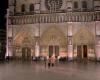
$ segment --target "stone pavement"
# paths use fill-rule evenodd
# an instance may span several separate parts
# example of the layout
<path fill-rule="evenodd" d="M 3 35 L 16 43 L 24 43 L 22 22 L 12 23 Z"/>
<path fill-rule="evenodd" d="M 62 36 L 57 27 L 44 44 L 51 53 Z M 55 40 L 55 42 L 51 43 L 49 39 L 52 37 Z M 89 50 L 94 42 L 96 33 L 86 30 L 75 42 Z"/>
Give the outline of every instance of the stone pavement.
<path fill-rule="evenodd" d="M 38 63 L 32 62 L 31 63 L 27 62 L 10 62 L 8 63 L 4 63 L 0 64 L 0 80 L 100 80 L 100 63 L 97 63 L 97 64 L 93 62 L 92 63 L 88 62 L 90 63 L 75 63 L 69 62 L 56 64 L 54 67 L 48 68 L 46 65 L 46 68 L 43 62 Z"/>

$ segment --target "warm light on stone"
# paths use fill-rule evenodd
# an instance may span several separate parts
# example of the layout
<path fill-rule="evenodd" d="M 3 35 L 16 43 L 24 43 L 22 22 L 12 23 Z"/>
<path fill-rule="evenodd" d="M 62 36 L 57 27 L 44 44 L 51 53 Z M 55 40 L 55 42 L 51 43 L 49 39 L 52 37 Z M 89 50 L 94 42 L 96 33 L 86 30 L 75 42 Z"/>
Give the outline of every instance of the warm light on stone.
<path fill-rule="evenodd" d="M 24 58 L 38 57 L 40 56 L 45 57 L 43 56 L 49 57 L 55 54 L 56 57 L 65 57 L 69 59 L 79 58 L 79 57 L 83 59 L 86 58 L 88 59 L 93 58 L 100 58 L 100 33 L 100 7 L 96 8 L 98 7 L 100 2 L 96 0 L 92 6 L 92 0 L 88 1 L 86 0 L 86 4 L 82 6 L 83 3 L 78 5 L 75 8 L 74 1 L 74 0 L 70 1 L 64 0 L 26 0 L 27 1 L 21 0 L 17 0 L 16 3 L 16 8 L 13 3 L 15 2 L 9 2 L 9 8 L 7 20 L 8 21 L 7 26 L 7 52 L 6 56 L 12 56 Z M 34 7 L 33 11 L 30 11 L 30 5 L 32 4 L 35 6 Z M 79 0 L 78 1 L 78 3 L 82 3 Z M 22 6 L 23 4 L 24 6 L 24 7 Z M 85 5 L 88 4 L 90 5 Z M 97 12 L 95 11 L 98 10 Z"/>

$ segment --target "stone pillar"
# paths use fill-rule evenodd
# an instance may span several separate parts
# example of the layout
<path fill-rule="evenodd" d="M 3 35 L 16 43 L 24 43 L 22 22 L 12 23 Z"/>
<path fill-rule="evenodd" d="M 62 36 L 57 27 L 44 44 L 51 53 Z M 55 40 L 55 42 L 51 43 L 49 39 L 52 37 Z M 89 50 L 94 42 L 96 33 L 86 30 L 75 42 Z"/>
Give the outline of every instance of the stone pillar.
<path fill-rule="evenodd" d="M 35 49 L 35 57 L 39 57 L 40 49 L 39 44 L 40 43 L 36 42 Z"/>
<path fill-rule="evenodd" d="M 96 57 L 99 62 L 100 60 L 100 45 L 96 45 L 95 50 L 96 48 L 95 52 L 96 50 Z"/>
<path fill-rule="evenodd" d="M 8 21 L 9 13 L 9 9 L 7 9 L 7 13 L 6 18 L 7 22 L 6 23 L 6 56 L 4 57 L 9 56 L 8 51 Z"/>
<path fill-rule="evenodd" d="M 68 58 L 69 62 L 71 60 L 73 60 L 73 45 L 68 45 Z"/>
<path fill-rule="evenodd" d="M 73 46 L 72 42 L 73 32 L 73 28 L 72 30 L 73 26 L 73 23 L 71 22 L 67 24 L 68 26 L 68 32 L 67 36 L 69 37 L 67 37 L 68 39 L 67 43 L 68 41 L 68 58 L 69 62 L 71 60 L 73 60 Z"/>

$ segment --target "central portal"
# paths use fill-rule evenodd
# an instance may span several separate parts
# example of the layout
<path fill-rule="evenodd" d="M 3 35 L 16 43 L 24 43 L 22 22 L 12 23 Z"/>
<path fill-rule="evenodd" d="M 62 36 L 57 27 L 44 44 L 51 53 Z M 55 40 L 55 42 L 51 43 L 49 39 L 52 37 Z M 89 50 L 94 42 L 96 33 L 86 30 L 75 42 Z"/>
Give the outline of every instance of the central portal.
<path fill-rule="evenodd" d="M 59 46 L 55 46 L 51 45 L 50 47 L 49 45 L 49 57 L 51 57 L 54 53 L 56 58 L 58 55 L 59 57 Z"/>
<path fill-rule="evenodd" d="M 77 48 L 77 57 L 80 59 L 87 59 L 88 58 L 87 51 L 87 45 L 78 45 Z"/>

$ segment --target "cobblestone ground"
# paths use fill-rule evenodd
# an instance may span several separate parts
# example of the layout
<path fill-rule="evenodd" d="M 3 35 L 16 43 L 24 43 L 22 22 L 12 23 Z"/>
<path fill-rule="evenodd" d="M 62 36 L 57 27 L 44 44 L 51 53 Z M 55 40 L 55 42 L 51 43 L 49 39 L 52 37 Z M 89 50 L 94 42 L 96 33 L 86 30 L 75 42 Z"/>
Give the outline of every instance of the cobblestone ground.
<path fill-rule="evenodd" d="M 8 63 L 1 63 L 0 66 L 0 80 L 100 80 L 100 63 L 93 63 L 95 62 L 89 63 L 91 62 L 85 63 L 74 63 L 76 62 L 72 63 L 73 62 L 59 63 L 54 66 L 55 67 L 48 68 L 46 65 L 46 68 L 43 62 L 36 63 L 34 62 L 28 63 L 30 62 L 8 62 L 10 63 L 6 62 Z"/>

